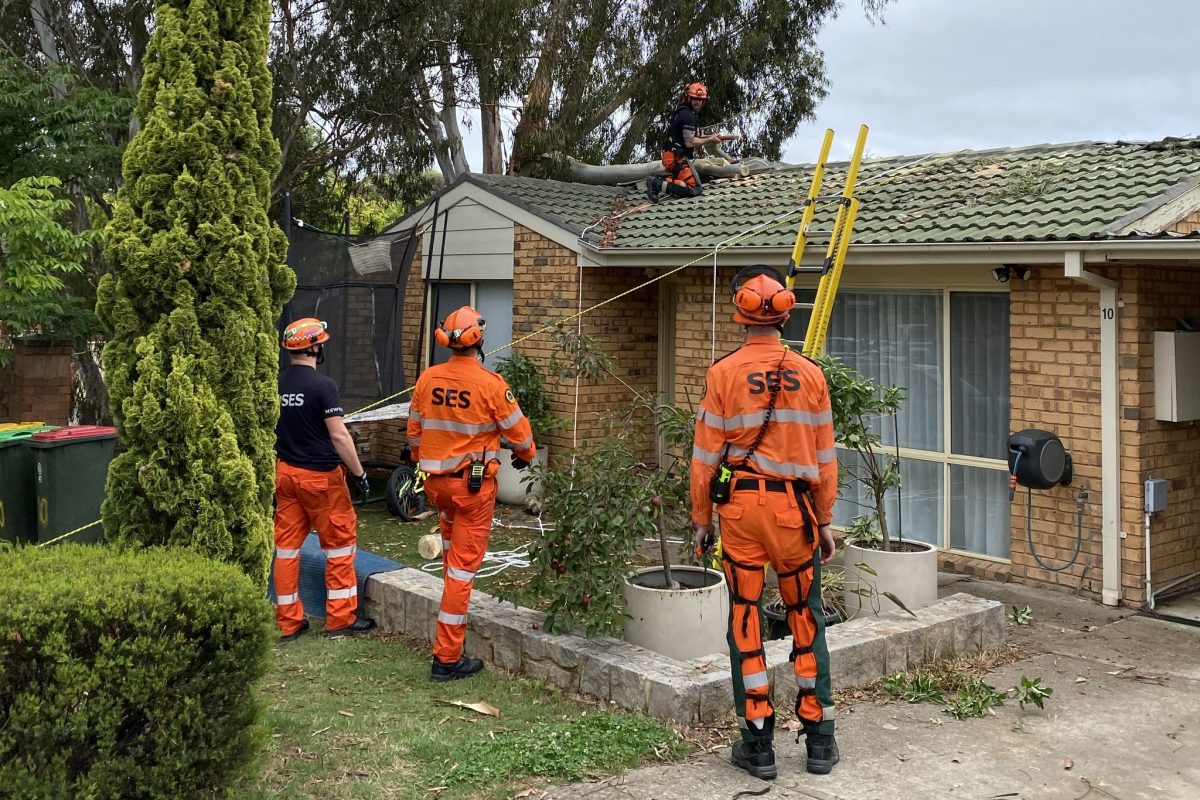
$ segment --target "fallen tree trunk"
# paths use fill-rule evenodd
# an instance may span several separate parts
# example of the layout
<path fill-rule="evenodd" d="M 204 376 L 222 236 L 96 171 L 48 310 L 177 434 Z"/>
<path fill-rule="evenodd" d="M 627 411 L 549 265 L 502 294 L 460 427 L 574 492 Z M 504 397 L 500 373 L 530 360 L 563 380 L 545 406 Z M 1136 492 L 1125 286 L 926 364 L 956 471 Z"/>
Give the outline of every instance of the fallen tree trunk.
<path fill-rule="evenodd" d="M 598 185 L 613 185 L 637 182 L 653 175 L 666 176 L 666 171 L 659 161 L 628 164 L 592 165 L 569 158 L 567 172 L 569 181 L 580 183 Z M 734 163 L 722 158 L 702 158 L 690 161 L 692 167 L 700 176 L 702 180 L 714 178 L 745 177 L 756 171 L 753 164 L 744 162 Z"/>

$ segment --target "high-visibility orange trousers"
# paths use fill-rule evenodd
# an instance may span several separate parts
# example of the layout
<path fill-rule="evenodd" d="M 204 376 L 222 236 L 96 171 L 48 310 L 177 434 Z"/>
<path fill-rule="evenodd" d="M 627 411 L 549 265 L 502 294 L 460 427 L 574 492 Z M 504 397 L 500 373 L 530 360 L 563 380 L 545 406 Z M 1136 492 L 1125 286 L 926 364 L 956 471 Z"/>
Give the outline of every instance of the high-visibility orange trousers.
<path fill-rule="evenodd" d="M 479 492 L 468 491 L 466 476 L 431 475 L 425 482 L 425 493 L 439 509 L 439 521 L 443 545 L 444 585 L 438 614 L 433 654 L 436 659 L 447 664 L 454 663 L 463 655 L 468 607 L 475 576 L 487 551 L 497 493 L 497 483 L 494 477 L 486 477 Z"/>
<path fill-rule="evenodd" d="M 357 606 L 357 585 L 354 567 L 356 548 L 356 518 L 342 467 L 326 472 L 303 469 L 276 461 L 276 488 L 274 585 L 276 596 L 276 624 L 283 635 L 289 635 L 300 627 L 305 614 L 298 590 L 301 548 L 309 532 L 315 529 L 326 557 L 326 622 L 328 630 L 346 627 L 355 621 Z"/>
<path fill-rule="evenodd" d="M 664 180 L 664 187 L 673 194 L 681 196 L 692 196 L 699 195 L 702 190 L 698 177 L 693 171 L 688 161 L 683 155 L 671 150 L 663 151 L 661 162 L 668 173 Z"/>
<path fill-rule="evenodd" d="M 763 648 L 760 604 L 764 581 L 764 565 L 769 562 L 776 571 L 793 639 L 792 657 L 798 690 L 796 712 L 807 733 L 833 734 L 835 708 L 832 696 L 820 590 L 820 552 L 816 545 L 816 526 L 809 495 L 800 493 L 798 500 L 793 487 L 783 492 L 767 491 L 765 483 L 759 480 L 757 489 L 734 490 L 728 503 L 717 506 L 721 524 L 722 557 L 731 600 L 729 640 L 736 712 L 741 722 L 772 716 L 773 710 Z"/>

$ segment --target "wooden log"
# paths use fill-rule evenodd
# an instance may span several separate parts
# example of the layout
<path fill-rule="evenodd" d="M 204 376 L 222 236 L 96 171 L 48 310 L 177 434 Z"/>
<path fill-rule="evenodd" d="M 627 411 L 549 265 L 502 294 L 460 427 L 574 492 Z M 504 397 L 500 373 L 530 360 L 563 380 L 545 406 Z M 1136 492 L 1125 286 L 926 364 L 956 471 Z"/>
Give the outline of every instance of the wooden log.
<path fill-rule="evenodd" d="M 653 175 L 666 176 L 666 171 L 659 161 L 629 164 L 593 165 L 570 159 L 568 169 L 569 181 L 594 185 L 614 185 L 637 182 Z M 691 161 L 691 165 L 699 174 L 702 180 L 715 178 L 746 177 L 752 173 L 752 165 L 748 163 L 734 163 L 722 158 L 703 158 Z"/>

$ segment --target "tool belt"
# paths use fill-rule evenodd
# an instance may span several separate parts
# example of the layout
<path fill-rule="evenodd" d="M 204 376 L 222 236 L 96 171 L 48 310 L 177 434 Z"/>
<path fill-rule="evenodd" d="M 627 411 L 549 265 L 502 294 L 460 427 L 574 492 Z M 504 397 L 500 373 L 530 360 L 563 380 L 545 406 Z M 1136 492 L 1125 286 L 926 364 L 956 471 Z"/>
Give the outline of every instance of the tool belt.
<path fill-rule="evenodd" d="M 768 492 L 786 493 L 793 485 L 798 493 L 808 491 L 807 483 L 800 481 L 790 481 L 762 478 L 738 478 L 733 485 L 734 490 L 757 490 L 761 488 Z"/>

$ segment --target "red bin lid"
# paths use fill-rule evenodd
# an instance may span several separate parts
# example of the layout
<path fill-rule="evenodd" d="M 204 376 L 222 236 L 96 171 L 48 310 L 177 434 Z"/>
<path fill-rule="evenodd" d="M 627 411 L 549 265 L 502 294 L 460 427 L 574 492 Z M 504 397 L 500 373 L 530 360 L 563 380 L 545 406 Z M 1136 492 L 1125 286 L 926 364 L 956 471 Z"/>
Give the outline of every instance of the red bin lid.
<path fill-rule="evenodd" d="M 81 439 L 113 436 L 117 435 L 117 428 L 109 426 L 84 425 L 58 428 L 54 430 L 39 432 L 30 437 L 30 441 L 41 442 L 57 442 Z"/>

